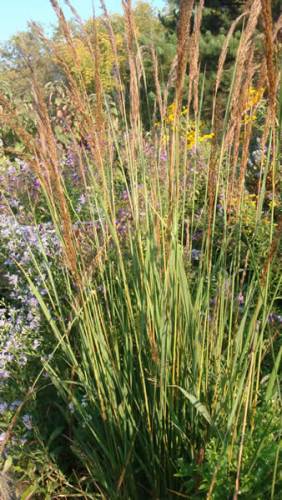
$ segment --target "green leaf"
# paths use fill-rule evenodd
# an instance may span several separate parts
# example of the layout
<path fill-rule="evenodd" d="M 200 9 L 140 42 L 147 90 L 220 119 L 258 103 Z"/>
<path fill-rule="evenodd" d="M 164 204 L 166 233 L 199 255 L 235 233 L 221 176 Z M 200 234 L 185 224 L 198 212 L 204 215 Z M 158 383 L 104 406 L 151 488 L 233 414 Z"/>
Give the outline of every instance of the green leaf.
<path fill-rule="evenodd" d="M 182 393 L 190 402 L 195 408 L 200 415 L 204 417 L 206 421 L 210 424 L 212 423 L 212 420 L 210 415 L 205 405 L 198 400 L 194 395 L 188 392 L 184 389 L 176 385 L 173 385 L 169 387 L 174 387 L 179 389 Z"/>
<path fill-rule="evenodd" d="M 31 499 L 33 494 L 36 492 L 37 488 L 38 487 L 34 485 L 30 485 L 22 494 L 21 496 L 21 500 L 27 500 Z"/>
<path fill-rule="evenodd" d="M 63 429 L 63 428 L 64 427 L 60 426 L 56 428 L 51 434 L 49 438 L 47 446 L 48 446 L 49 449 L 50 447 L 50 446 L 57 437 L 62 433 Z"/>
<path fill-rule="evenodd" d="M 273 396 L 275 386 L 278 385 L 278 375 L 281 362 L 282 352 L 282 347 L 280 347 L 279 351 L 274 364 L 268 383 L 265 397 L 266 401 L 269 401 Z"/>
<path fill-rule="evenodd" d="M 6 460 L 4 464 L 3 471 L 5 473 L 7 473 L 10 469 L 13 463 L 12 457 L 10 455 Z"/>

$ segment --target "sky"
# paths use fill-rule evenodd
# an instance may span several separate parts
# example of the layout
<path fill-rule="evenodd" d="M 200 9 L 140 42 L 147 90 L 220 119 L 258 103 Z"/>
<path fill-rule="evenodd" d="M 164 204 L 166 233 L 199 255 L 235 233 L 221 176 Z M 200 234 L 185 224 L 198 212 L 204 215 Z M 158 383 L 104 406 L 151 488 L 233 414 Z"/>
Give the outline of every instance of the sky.
<path fill-rule="evenodd" d="M 5 42 L 13 35 L 19 31 L 26 30 L 28 21 L 32 20 L 40 23 L 48 31 L 56 21 L 56 17 L 54 13 L 49 0 L 0 0 L 0 42 Z M 89 18 L 92 14 L 92 0 L 72 0 L 72 4 L 77 10 L 82 18 L 85 19 Z M 105 0 L 108 8 L 109 12 L 121 12 L 121 0 Z M 163 7 L 165 3 L 165 0 L 151 0 L 150 2 L 154 7 L 159 8 Z M 95 0 L 94 5 L 99 6 L 99 0 Z M 69 12 L 66 6 L 64 10 L 65 14 Z M 63 0 L 59 1 L 62 7 L 64 4 Z M 97 14 L 99 14 L 99 10 L 97 6 Z M 70 18 L 71 14 L 66 16 Z"/>

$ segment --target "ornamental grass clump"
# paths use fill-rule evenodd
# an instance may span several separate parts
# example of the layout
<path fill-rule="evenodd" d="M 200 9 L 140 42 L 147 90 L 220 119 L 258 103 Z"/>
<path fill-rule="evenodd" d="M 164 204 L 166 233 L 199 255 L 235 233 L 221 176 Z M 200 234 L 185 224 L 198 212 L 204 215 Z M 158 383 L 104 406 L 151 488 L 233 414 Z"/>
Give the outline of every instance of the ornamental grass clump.
<path fill-rule="evenodd" d="M 14 257 L 13 263 L 40 311 L 41 339 L 48 338 L 48 347 L 27 392 L 24 407 L 16 410 L 16 421 L 9 412 L 1 451 L 9 455 L 9 436 L 11 453 L 18 419 L 28 430 L 30 460 L 38 463 L 38 472 L 33 472 L 35 495 L 53 482 L 52 499 L 61 494 L 83 498 L 138 499 L 149 498 L 224 498 L 258 494 L 251 478 L 256 477 L 261 488 L 263 474 L 253 472 L 261 466 L 268 480 L 263 495 L 274 500 L 282 489 L 279 472 L 281 396 L 279 378 L 281 355 L 279 308 L 281 304 L 281 205 L 269 202 L 279 197 L 279 147 L 281 139 L 281 100 L 270 88 L 276 61 L 270 64 L 271 50 L 262 53 L 256 42 L 256 31 L 261 13 L 261 1 L 253 1 L 238 21 L 244 20 L 233 78 L 223 114 L 219 115 L 218 96 L 228 45 L 224 44 L 219 62 L 213 106 L 208 116 L 204 116 L 205 76 L 200 73 L 200 24 L 204 2 L 180 2 L 177 60 L 173 62 L 169 85 L 178 78 L 170 106 L 163 107 L 170 95 L 162 81 L 156 92 L 156 117 L 150 131 L 143 131 L 140 94 L 146 87 L 146 76 L 130 1 L 123 0 L 129 77 L 118 89 L 114 103 L 104 93 L 96 63 L 96 96 L 89 96 L 79 68 L 72 32 L 57 1 L 51 0 L 76 67 L 76 78 L 70 73 L 52 41 L 46 41 L 53 57 L 63 65 L 68 82 L 64 91 L 76 110 L 75 120 L 66 122 L 67 152 L 53 124 L 48 107 L 48 89 L 37 86 L 36 72 L 32 72 L 35 134 L 22 129 L 6 97 L 1 97 L 1 118 L 15 128 L 24 145 L 23 157 L 40 183 L 41 196 L 33 213 L 33 223 L 41 243 L 39 252 L 29 245 L 30 263 Z M 40 238 L 41 217 L 52 227 L 57 254 L 49 255 Z M 249 175 L 248 162 L 258 137 L 262 139 L 261 155 L 257 158 L 259 176 Z M 245 121 L 246 110 L 257 106 L 263 98 L 265 110 L 259 121 Z M 116 49 L 113 26 L 102 2 L 113 49 Z M 10 365 L 8 361 L 0 375 L 6 388 Z M 45 455 L 53 475 L 50 481 L 43 462 Z M 114 66 L 116 81 L 123 82 L 117 62 Z M 158 82 L 156 53 L 154 81 Z M 36 27 L 38 36 L 45 39 L 40 27 Z M 25 406 L 34 412 L 31 421 Z M 96 45 L 89 51 L 97 56 Z M 28 460 L 24 454 L 16 460 Z M 190 77 L 186 83 L 187 64 Z M 264 64 L 267 70 L 262 78 Z"/>

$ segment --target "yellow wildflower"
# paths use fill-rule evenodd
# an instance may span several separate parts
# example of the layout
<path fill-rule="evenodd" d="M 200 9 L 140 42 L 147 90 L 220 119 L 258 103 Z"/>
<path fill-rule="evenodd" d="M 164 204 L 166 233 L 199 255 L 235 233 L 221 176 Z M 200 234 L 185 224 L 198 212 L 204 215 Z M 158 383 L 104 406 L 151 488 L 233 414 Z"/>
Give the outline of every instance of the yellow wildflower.
<path fill-rule="evenodd" d="M 262 100 L 265 89 L 264 87 L 260 87 L 257 89 L 253 87 L 250 87 L 248 91 L 247 99 L 242 121 L 243 124 L 247 124 L 256 120 L 258 116 L 254 113 L 254 109 L 258 106 L 261 101 Z"/>
<path fill-rule="evenodd" d="M 174 102 L 169 106 L 168 106 L 166 115 L 165 119 L 165 123 L 168 125 L 169 125 L 173 124 L 175 120 L 176 110 L 176 103 Z M 181 116 L 183 117 L 187 115 L 188 111 L 188 108 L 183 107 L 181 112 L 180 115 Z"/>
<path fill-rule="evenodd" d="M 205 134 L 199 137 L 199 141 L 202 142 L 212 139 L 214 137 L 214 133 L 208 133 L 210 134 Z"/>
<path fill-rule="evenodd" d="M 279 202 L 278 201 L 274 199 L 275 200 L 271 200 L 269 204 L 269 208 L 271 209 L 275 208 L 279 206 Z"/>
<path fill-rule="evenodd" d="M 161 144 L 163 145 L 167 145 L 169 141 L 169 134 L 165 133 L 163 133 L 161 137 Z"/>
<path fill-rule="evenodd" d="M 165 120 L 166 124 L 171 124 L 173 123 L 175 119 L 176 108 L 176 104 L 175 102 L 168 106 L 167 113 Z"/>
<path fill-rule="evenodd" d="M 188 108 L 183 107 L 182 109 L 181 116 L 186 116 L 188 112 Z"/>
<path fill-rule="evenodd" d="M 205 134 L 201 135 L 200 132 L 197 138 L 195 129 L 191 129 L 187 134 L 187 143 L 188 149 L 192 149 L 195 145 L 197 141 L 201 143 L 205 142 L 213 138 L 214 137 L 214 133 Z"/>
<path fill-rule="evenodd" d="M 264 92 L 264 87 L 261 87 L 257 89 L 253 88 L 255 87 L 250 87 L 248 91 L 248 96 L 246 106 L 246 110 L 247 110 L 254 107 L 255 106 L 260 102 L 263 96 Z"/>
<path fill-rule="evenodd" d="M 246 125 L 247 124 L 251 122 L 256 120 L 257 119 L 257 115 L 253 114 L 245 114 L 245 116 L 243 118 L 242 123 Z"/>

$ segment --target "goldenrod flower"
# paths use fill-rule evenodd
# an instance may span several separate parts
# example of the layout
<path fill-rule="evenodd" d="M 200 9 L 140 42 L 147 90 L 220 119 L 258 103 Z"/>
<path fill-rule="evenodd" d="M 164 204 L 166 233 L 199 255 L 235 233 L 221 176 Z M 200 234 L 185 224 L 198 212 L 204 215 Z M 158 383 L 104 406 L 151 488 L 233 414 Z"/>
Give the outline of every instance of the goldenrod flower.
<path fill-rule="evenodd" d="M 195 129 L 191 129 L 187 134 L 187 143 L 188 149 L 192 149 L 195 145 L 197 141 L 198 142 L 202 143 L 207 141 L 213 138 L 214 137 L 214 133 L 210 133 L 201 135 L 199 131 L 198 137 L 197 137 Z"/>
<path fill-rule="evenodd" d="M 257 89 L 253 88 L 255 87 L 250 87 L 249 91 L 248 92 L 248 98 L 246 106 L 246 110 L 247 110 L 256 106 L 261 100 L 263 96 L 264 92 L 264 87 L 261 87 Z"/>
<path fill-rule="evenodd" d="M 254 111 L 262 100 L 265 89 L 264 87 L 261 87 L 257 89 L 253 88 L 255 87 L 250 87 L 248 91 L 247 101 L 243 115 L 242 123 L 247 124 L 256 120 L 257 116 L 254 112 Z"/>

